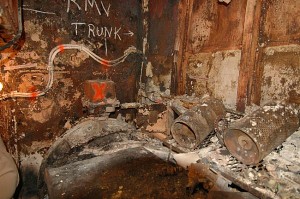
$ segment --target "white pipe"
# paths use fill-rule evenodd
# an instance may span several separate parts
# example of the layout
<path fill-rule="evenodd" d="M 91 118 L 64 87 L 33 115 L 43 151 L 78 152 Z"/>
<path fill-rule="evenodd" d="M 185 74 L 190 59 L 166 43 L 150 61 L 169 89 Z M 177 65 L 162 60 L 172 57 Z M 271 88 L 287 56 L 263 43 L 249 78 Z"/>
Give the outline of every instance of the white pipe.
<path fill-rule="evenodd" d="M 141 53 L 140 51 L 135 48 L 137 47 L 131 46 L 126 50 L 125 50 L 123 55 L 120 57 L 114 60 L 107 60 L 100 57 L 87 48 L 81 45 L 71 44 L 64 44 L 62 45 L 56 46 L 56 47 L 52 49 L 49 55 L 48 62 L 48 81 L 46 86 L 44 90 L 42 91 L 31 92 L 27 93 L 14 91 L 8 94 L 4 94 L 0 96 L 0 100 L 3 100 L 9 98 L 23 97 L 26 98 L 34 97 L 38 97 L 43 95 L 50 90 L 53 84 L 54 74 L 54 60 L 57 54 L 62 51 L 65 50 L 75 49 L 86 53 L 92 58 L 99 63 L 106 66 L 111 67 L 115 66 L 125 61 L 127 57 L 131 54 L 136 53 Z"/>

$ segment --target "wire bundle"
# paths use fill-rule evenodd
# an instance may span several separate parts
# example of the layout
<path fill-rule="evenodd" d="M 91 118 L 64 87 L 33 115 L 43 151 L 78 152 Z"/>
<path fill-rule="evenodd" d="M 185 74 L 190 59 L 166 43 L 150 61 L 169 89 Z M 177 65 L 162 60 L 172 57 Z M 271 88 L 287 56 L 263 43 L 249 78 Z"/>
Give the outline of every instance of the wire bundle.
<path fill-rule="evenodd" d="M 111 67 L 115 66 L 125 61 L 127 57 L 131 54 L 137 53 L 141 53 L 140 51 L 135 48 L 137 47 L 131 46 L 125 50 L 123 55 L 120 57 L 114 60 L 107 60 L 103 58 L 102 58 L 91 51 L 91 50 L 84 46 L 75 44 L 64 44 L 62 45 L 56 46 L 56 47 L 52 49 L 49 55 L 48 64 L 48 81 L 46 86 L 44 90 L 40 91 L 26 93 L 22 92 L 14 91 L 8 94 L 3 94 L 0 96 L 0 100 L 3 100 L 9 98 L 23 97 L 26 98 L 33 97 L 38 97 L 43 95 L 50 90 L 53 84 L 54 76 L 54 60 L 57 54 L 62 51 L 65 50 L 73 50 L 75 49 L 87 53 L 89 56 L 102 65 L 106 66 Z"/>

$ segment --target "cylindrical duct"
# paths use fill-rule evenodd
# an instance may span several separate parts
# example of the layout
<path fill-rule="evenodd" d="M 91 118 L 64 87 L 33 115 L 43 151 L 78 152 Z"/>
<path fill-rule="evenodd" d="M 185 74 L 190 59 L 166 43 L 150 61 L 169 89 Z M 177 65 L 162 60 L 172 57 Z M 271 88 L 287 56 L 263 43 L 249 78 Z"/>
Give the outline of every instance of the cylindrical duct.
<path fill-rule="evenodd" d="M 211 97 L 206 97 L 201 99 L 199 104 L 195 107 L 188 110 L 181 115 L 177 118 L 175 120 L 171 128 L 171 133 L 176 142 L 181 146 L 186 148 L 193 149 L 199 145 L 207 136 L 214 129 L 214 125 L 217 118 L 224 117 L 225 113 L 225 107 L 221 101 Z"/>
<path fill-rule="evenodd" d="M 299 121 L 298 110 L 294 106 L 281 103 L 270 103 L 255 111 L 251 114 L 234 122 L 232 122 L 228 129 L 224 133 L 224 141 L 227 148 L 231 154 L 244 164 L 253 165 L 258 163 L 273 150 L 281 144 L 294 132 L 299 128 Z"/>

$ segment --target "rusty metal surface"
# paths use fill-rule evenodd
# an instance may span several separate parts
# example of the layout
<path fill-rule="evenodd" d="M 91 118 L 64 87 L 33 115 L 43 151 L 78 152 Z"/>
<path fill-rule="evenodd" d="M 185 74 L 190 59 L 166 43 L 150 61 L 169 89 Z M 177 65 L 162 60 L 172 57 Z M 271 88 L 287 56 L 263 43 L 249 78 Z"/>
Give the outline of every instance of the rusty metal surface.
<path fill-rule="evenodd" d="M 217 1 L 204 0 L 194 0 L 192 4 L 191 14 L 191 18 L 189 26 L 189 38 L 188 51 L 195 53 L 228 49 L 239 49 L 242 42 L 242 35 L 246 2 L 246 0 L 238 1 L 233 1 L 227 6 Z"/>
<path fill-rule="evenodd" d="M 203 153 L 199 151 L 200 161 L 208 162 L 211 168 L 219 172 L 222 176 L 231 181 L 235 184 L 259 198 L 268 198 L 272 199 L 287 198 L 298 198 L 299 194 L 299 186 L 300 184 L 298 175 L 299 169 L 299 144 L 300 132 L 297 131 L 277 150 L 272 151 L 261 163 L 255 166 L 246 166 L 229 154 L 226 148 L 222 147 L 217 143 L 210 143 L 209 147 Z"/>
<path fill-rule="evenodd" d="M 162 104 L 151 104 L 149 105 L 144 105 L 139 108 L 136 117 L 136 126 L 143 131 L 147 129 L 148 127 L 152 126 L 156 123 L 157 123 L 160 118 L 161 114 L 166 111 L 167 108 L 166 105 Z"/>
<path fill-rule="evenodd" d="M 109 154 L 104 154 L 94 158 L 76 162 L 55 168 L 50 167 L 46 169 L 46 180 L 48 187 L 49 199 L 66 198 L 78 198 L 82 199 L 87 198 L 145 198 L 197 198 L 195 197 L 189 197 L 185 192 L 185 187 L 187 180 L 186 170 L 179 167 L 158 157 L 154 154 L 142 147 L 132 147 Z"/>
<path fill-rule="evenodd" d="M 219 190 L 228 191 L 230 190 L 228 186 L 231 182 L 222 178 L 222 176 L 210 170 L 209 165 L 208 165 L 203 162 L 199 163 L 191 164 L 188 169 L 189 173 L 188 172 L 189 181 L 187 187 L 191 194 L 195 191 L 195 187 L 201 184 L 206 191 L 213 191 Z"/>
<path fill-rule="evenodd" d="M 107 80 L 86 80 L 84 86 L 84 90 L 86 99 L 93 103 L 98 103 L 102 102 L 102 103 L 106 104 L 108 99 L 116 100 L 115 84 L 113 81 Z"/>
<path fill-rule="evenodd" d="M 271 1 L 263 1 L 262 12 L 260 38 L 260 45 L 267 46 L 272 46 L 280 44 L 290 44 L 292 43 L 299 44 L 300 40 L 299 41 L 300 33 L 300 8 L 298 0 L 288 0 L 284 1 L 276 0 Z"/>
<path fill-rule="evenodd" d="M 1 53 L 1 68 L 22 67 L 18 70 L 1 70 L 0 78 L 1 82 L 6 81 L 2 93 L 8 93 L 12 91 L 31 92 L 44 88 L 48 79 L 47 70 L 48 57 L 51 50 L 55 47 L 62 44 L 79 44 L 87 47 L 101 57 L 109 60 L 119 58 L 129 46 L 136 46 L 140 51 L 142 47 L 142 36 L 141 0 L 129 0 L 125 2 L 120 0 L 112 1 L 107 0 L 97 1 L 23 0 L 23 9 L 24 41 L 15 49 L 8 53 Z M 122 63 L 115 67 L 105 67 L 83 53 L 75 50 L 65 50 L 57 55 L 55 62 L 53 86 L 45 96 L 38 98 L 33 95 L 32 98 L 12 100 L 10 99 L 1 103 L 0 107 L 3 111 L 7 106 L 9 114 L 5 114 L 6 110 L 1 113 L 1 135 L 11 151 L 16 155 L 17 163 L 21 157 L 27 157 L 32 154 L 44 155 L 52 145 L 55 139 L 60 136 L 80 119 L 88 115 L 84 108 L 81 100 L 84 94 L 84 81 L 94 79 L 110 79 L 116 83 L 116 94 L 118 99 L 123 102 L 131 102 L 136 101 L 137 89 L 137 82 L 140 71 L 141 57 L 131 55 Z M 23 165 L 21 175 L 25 182 L 23 186 L 22 197 L 33 197 L 31 191 L 35 186 L 36 170 L 35 166 Z M 84 7 L 87 1 L 87 8 Z M 9 2 L 2 0 L 1 2 Z M 93 4 L 89 2 L 97 2 Z"/>
<path fill-rule="evenodd" d="M 23 64 L 38 64 L 35 69 L 24 69 L 20 71 L 9 71 L 1 74 L 1 78 L 8 80 L 6 91 L 20 90 L 25 91 L 33 91 L 37 88 L 44 87 L 46 76 L 45 72 L 48 55 L 52 48 L 63 43 L 77 43 L 86 45 L 97 54 L 110 59 L 117 57 L 130 45 L 135 45 L 141 50 L 143 36 L 147 34 L 142 31 L 143 18 L 141 5 L 143 1 L 138 0 L 120 1 L 122 0 L 111 1 L 107 0 L 97 1 L 100 10 L 90 5 L 85 9 L 84 1 L 70 1 L 50 0 L 46 3 L 42 0 L 24 0 L 24 23 L 26 31 L 25 39 L 26 41 L 18 55 L 14 51 L 10 56 L 1 58 L 1 64 L 12 66 Z M 82 107 L 81 98 L 84 92 L 83 83 L 85 79 L 109 78 L 116 82 L 116 89 L 117 97 L 122 102 L 130 102 L 135 101 L 137 93 L 136 87 L 140 68 L 140 59 L 133 56 L 115 68 L 107 68 L 102 66 L 78 52 L 64 52 L 57 57 L 55 70 L 56 78 L 52 90 L 43 98 L 22 99 L 6 102 L 13 104 L 6 109 L 6 105 L 1 104 L 2 123 L 1 129 L 6 141 L 10 140 L 10 147 L 12 151 L 18 148 L 21 153 L 27 155 L 36 153 L 43 154 L 53 144 L 53 140 L 62 134 L 82 117 L 87 116 Z M 176 1 L 171 0 L 158 2 L 150 1 L 150 33 L 149 38 L 150 48 L 149 59 L 153 64 L 154 68 L 153 72 L 155 81 L 159 86 L 160 91 L 166 90 L 168 86 L 170 68 L 173 62 L 172 49 L 169 45 L 173 45 L 173 34 L 169 37 L 168 31 L 176 29 Z M 203 1 L 194 1 L 194 18 L 201 18 L 203 8 L 209 18 L 204 17 L 206 21 L 212 21 L 213 31 L 208 41 L 205 33 L 195 34 L 195 42 L 193 47 L 197 52 L 201 50 L 203 40 L 207 43 L 207 50 L 216 50 L 238 47 L 242 38 L 240 33 L 243 25 L 243 18 L 245 1 L 232 1 L 229 8 L 224 6 L 216 13 L 226 17 L 216 18 L 215 6 L 217 1 L 206 1 L 205 6 L 201 6 Z M 106 56 L 105 37 L 97 37 L 97 26 L 101 33 L 102 27 L 107 27 L 108 32 L 104 33 L 108 36 L 111 29 L 108 27 L 113 27 L 110 38 L 106 37 L 107 51 Z M 287 28 L 293 36 L 297 38 L 297 17 L 294 17 L 295 24 L 289 22 L 291 28 Z M 158 113 L 153 111 L 150 122 L 157 120 Z M 109 18 L 105 17 L 110 2 L 111 4 Z M 95 26 L 94 32 L 89 32 L 88 25 Z M 115 26 L 120 28 L 125 34 L 121 36 Z M 231 35 L 224 39 L 222 31 Z M 294 10 L 300 8 L 296 6 L 290 15 L 296 16 Z M 292 6 L 294 1 L 289 2 L 283 4 Z M 30 172 L 27 179 L 33 179 Z M 148 116 L 142 119 L 148 122 Z M 131 36 L 129 30 L 136 34 Z M 77 24 L 73 23 L 87 23 L 84 25 Z M 276 34 L 270 38 L 277 38 Z M 266 3 L 271 5 L 274 1 Z M 201 28 L 197 31 L 207 30 Z M 271 14 L 268 20 L 273 18 Z M 264 25 L 273 29 L 270 25 Z M 67 3 L 70 2 L 69 10 Z M 276 10 L 277 6 L 271 9 Z M 285 32 L 284 28 L 281 32 Z"/>
<path fill-rule="evenodd" d="M 171 128 L 171 133 L 176 142 L 183 147 L 190 148 L 190 149 L 195 148 L 203 141 L 214 128 L 215 120 L 221 117 L 225 116 L 225 108 L 221 101 L 211 97 L 207 97 L 200 99 L 199 104 L 195 107 L 188 110 L 177 118 L 175 120 Z"/>
<path fill-rule="evenodd" d="M 115 84 L 113 81 L 109 80 L 86 80 L 84 86 L 84 92 L 85 96 L 82 100 L 83 106 L 88 108 L 89 113 L 97 114 L 110 113 L 115 112 L 117 106 L 118 108 L 120 104 L 116 97 Z"/>
<path fill-rule="evenodd" d="M 14 90 L 28 92 L 32 92 L 45 87 L 47 77 L 46 68 L 48 56 L 52 48 L 64 43 L 76 43 L 85 45 L 99 56 L 108 59 L 116 59 L 131 45 L 141 49 L 140 35 L 142 31 L 141 26 L 141 2 L 137 0 L 130 0 L 125 4 L 121 1 L 97 1 L 98 10 L 95 4 L 88 4 L 85 10 L 85 1 L 78 1 L 78 6 L 72 0 L 68 6 L 68 1 L 60 1 L 54 0 L 46 1 L 25 0 L 23 4 L 25 35 L 25 42 L 20 51 L 14 52 L 7 57 L 1 58 L 1 63 L 8 68 L 12 66 L 18 66 L 28 64 L 36 67 L 7 71 L 1 77 L 7 76 L 4 92 L 10 92 Z M 29 99 L 18 99 L 12 109 L 16 110 L 13 114 L 16 118 L 17 136 L 15 140 L 18 144 L 22 153 L 30 153 L 37 148 L 31 146 L 33 142 L 43 142 L 38 148 L 49 147 L 53 138 L 63 133 L 65 123 L 73 123 L 80 118 L 87 116 L 80 100 L 84 92 L 83 84 L 86 79 L 110 79 L 116 82 L 116 94 L 118 99 L 123 102 L 135 101 L 137 93 L 137 81 L 140 70 L 140 59 L 133 55 L 128 57 L 125 62 L 113 68 L 101 65 L 82 53 L 74 51 L 63 51 L 58 56 L 55 65 L 53 88 L 46 95 L 40 98 L 33 97 Z M 100 34 L 103 29 L 108 30 L 99 37 L 96 31 L 89 30 L 89 23 L 91 28 L 98 27 Z M 85 23 L 85 25 L 78 25 L 76 33 L 76 23 Z M 2 133 L 7 135 L 11 133 L 6 130 Z"/>
<path fill-rule="evenodd" d="M 0 132 L 1 132 L 0 136 L 4 142 L 5 144 L 6 142 L 7 147 L 9 150 L 9 152 L 17 153 L 17 151 L 12 151 L 13 147 L 12 145 L 15 144 L 11 141 L 14 139 L 14 132 L 12 132 L 13 128 L 13 121 L 12 114 L 10 110 L 10 106 L 7 102 L 2 104 L 1 103 L 0 110 Z M 6 134 L 2 133 L 7 131 L 8 129 L 10 133 L 8 134 Z"/>
<path fill-rule="evenodd" d="M 224 131 L 224 141 L 226 146 L 233 156 L 245 164 L 257 164 L 274 149 L 284 142 L 299 126 L 299 118 L 297 109 L 291 105 L 280 103 L 272 103 L 266 105 L 241 119 L 234 122 Z"/>
<path fill-rule="evenodd" d="M 0 43 L 2 47 L 3 43 L 1 42 L 6 43 L 14 37 L 15 34 L 16 36 L 18 29 L 18 0 L 11 0 L 9 1 L 5 0 L 1 0 L 0 3 L 0 35 L 1 41 Z"/>
<path fill-rule="evenodd" d="M 290 198 L 298 198 L 300 192 L 299 188 L 300 184 L 299 177 L 300 167 L 299 163 L 300 147 L 300 129 L 297 130 L 290 137 L 285 140 L 285 142 L 274 150 L 268 155 L 257 165 L 246 165 L 242 163 L 233 156 L 230 153 L 219 141 L 215 133 L 212 133 L 203 141 L 198 149 L 184 150 L 186 152 L 191 152 L 199 157 L 198 163 L 203 163 L 212 171 L 222 176 L 227 180 L 233 183 L 228 187 L 234 188 L 232 189 L 239 187 L 259 198 L 271 199 Z M 230 114 L 226 114 L 226 119 L 230 124 L 237 120 L 241 115 Z M 174 146 L 182 148 L 172 139 L 166 141 Z M 188 157 L 188 153 L 186 154 L 186 163 L 191 163 Z M 197 180 L 197 176 L 193 179 Z"/>
<path fill-rule="evenodd" d="M 183 180 L 173 180 L 177 183 L 173 186 L 170 186 L 171 180 L 178 175 L 185 173 L 185 170 L 173 164 L 169 164 L 169 166 L 164 166 L 169 153 L 167 147 L 155 153 L 155 151 L 162 148 L 161 143 L 151 139 L 145 134 L 137 132 L 131 126 L 124 122 L 113 119 L 108 120 L 99 117 L 97 118 L 89 118 L 84 120 L 66 132 L 64 136 L 58 139 L 53 145 L 44 159 L 43 164 L 40 170 L 40 190 L 42 190 L 42 185 L 48 185 L 49 198 L 68 198 L 72 196 L 75 198 L 92 198 L 96 196 L 103 198 L 114 198 L 109 194 L 113 194 L 118 191 L 119 186 L 124 186 L 122 198 L 149 198 L 148 195 L 151 191 L 152 187 L 142 192 L 140 191 L 144 189 L 145 181 L 154 185 L 152 190 L 159 194 L 158 198 L 185 198 L 185 186 L 187 182 L 187 175 L 185 174 Z M 162 186 L 172 190 L 176 187 L 181 189 L 175 194 L 180 196 L 162 197 L 162 195 L 169 194 L 169 191 L 161 191 Z M 44 198 L 46 193 L 41 193 L 40 198 Z M 152 158 L 159 161 L 153 164 Z M 138 191 L 135 187 L 141 187 Z M 156 153 L 161 153 L 157 157 Z M 123 180 L 120 181 L 120 175 Z M 142 193 L 144 197 L 139 196 Z M 46 184 L 42 180 L 44 179 Z"/>
<path fill-rule="evenodd" d="M 154 90 L 159 93 L 170 91 L 171 87 L 175 87 L 175 85 L 171 85 L 171 74 L 173 69 L 174 59 L 174 49 L 176 37 L 176 33 L 178 26 L 179 20 L 179 12 L 178 8 L 179 4 L 179 0 L 171 0 L 149 1 L 147 0 L 148 8 L 147 17 L 146 15 L 148 32 L 145 38 L 148 42 L 146 48 L 146 52 L 147 60 L 153 67 L 152 71 L 153 75 L 153 84 L 149 84 L 147 81 L 147 77 L 141 80 L 146 83 L 146 87 L 149 91 Z M 143 73 L 147 76 L 146 69 Z"/>
<path fill-rule="evenodd" d="M 158 1 L 149 1 L 149 10 L 150 14 L 149 23 L 149 53 L 158 55 L 171 56 L 174 50 L 174 46 L 177 26 L 178 24 L 178 6 L 179 0 L 162 0 Z"/>
<path fill-rule="evenodd" d="M 107 154 L 89 159 L 76 162 L 64 165 L 61 167 L 52 168 L 50 167 L 45 170 L 45 181 L 47 185 L 48 194 L 50 199 L 63 198 L 69 198 L 73 197 L 80 198 L 90 198 L 94 197 L 101 198 L 105 195 L 108 195 L 108 189 L 104 187 L 107 181 L 103 181 L 104 176 L 105 173 L 119 165 L 124 167 L 127 164 L 134 159 L 140 159 L 151 156 L 150 157 L 154 158 L 154 155 L 142 148 L 134 148 L 125 150 L 115 153 L 111 154 Z"/>
<path fill-rule="evenodd" d="M 121 134 L 128 139 L 128 137 L 135 129 L 132 125 L 112 118 L 108 119 L 105 117 L 90 117 L 83 119 L 79 122 L 72 128 L 66 131 L 63 136 L 57 139 L 51 146 L 48 150 L 44 157 L 43 161 L 39 169 L 39 174 L 37 184 L 32 184 L 34 183 L 24 185 L 25 189 L 37 188 L 39 192 L 33 194 L 43 194 L 45 184 L 44 183 L 44 172 L 47 167 L 59 167 L 73 162 L 90 158 L 94 157 L 98 155 L 96 151 L 106 150 L 104 149 L 114 141 L 120 140 Z M 90 148 L 93 148 L 92 152 L 83 153 L 85 145 L 90 145 Z M 27 197 L 26 194 L 22 196 Z"/>

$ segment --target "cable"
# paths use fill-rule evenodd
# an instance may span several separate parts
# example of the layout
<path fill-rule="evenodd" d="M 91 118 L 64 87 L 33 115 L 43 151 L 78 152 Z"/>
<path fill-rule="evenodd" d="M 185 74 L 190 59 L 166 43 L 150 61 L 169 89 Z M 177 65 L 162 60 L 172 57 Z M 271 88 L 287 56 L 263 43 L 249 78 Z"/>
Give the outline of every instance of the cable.
<path fill-rule="evenodd" d="M 111 67 L 117 66 L 119 64 L 125 61 L 127 57 L 131 54 L 136 53 L 141 54 L 141 51 L 137 50 L 136 47 L 132 46 L 125 50 L 123 55 L 120 57 L 114 60 L 107 60 L 97 55 L 90 50 L 88 48 L 81 45 L 71 44 L 65 44 L 57 46 L 56 47 L 52 49 L 49 55 L 48 62 L 48 81 L 46 86 L 44 90 L 43 91 L 39 91 L 27 93 L 14 91 L 8 94 L 4 94 L 0 96 L 0 100 L 3 100 L 9 98 L 23 97 L 26 98 L 34 97 L 38 97 L 43 95 L 50 90 L 53 84 L 54 76 L 54 60 L 57 54 L 62 51 L 67 50 L 75 49 L 86 53 L 92 58 L 99 63 L 106 66 Z"/>
<path fill-rule="evenodd" d="M 22 18 L 22 8 L 21 4 L 22 0 L 18 0 L 18 31 L 17 33 L 12 40 L 5 44 L 6 45 L 0 46 L 0 51 L 6 50 L 4 49 L 11 47 L 15 42 L 16 44 L 16 41 L 20 39 L 21 36 L 23 31 Z"/>

